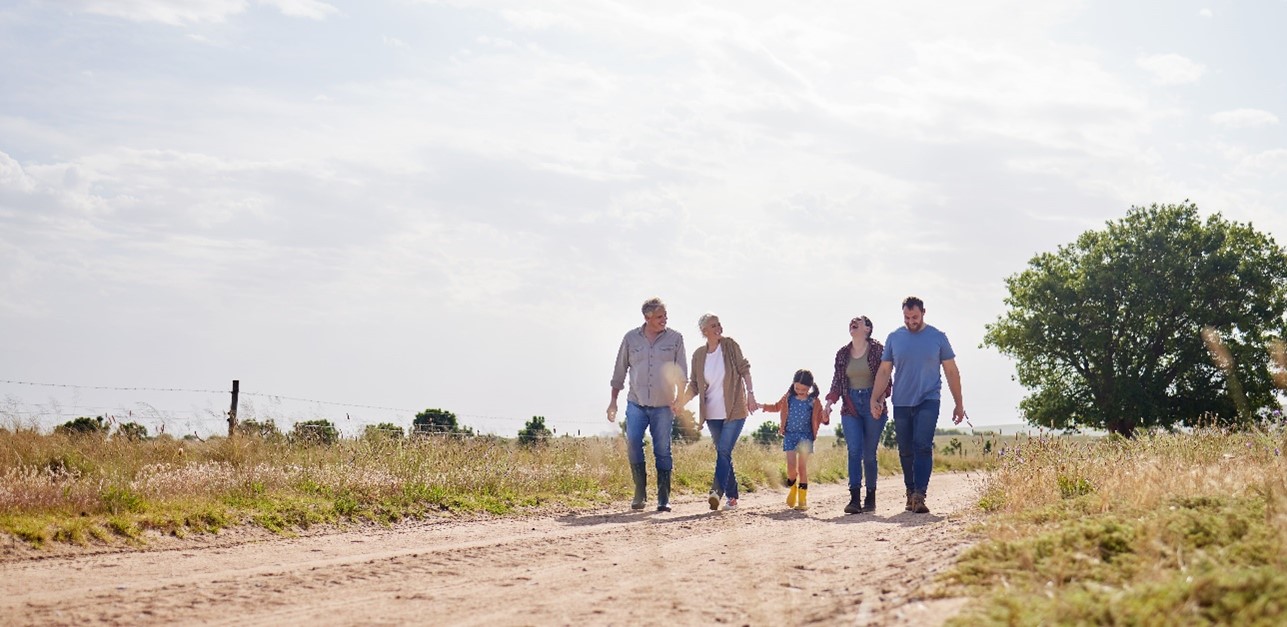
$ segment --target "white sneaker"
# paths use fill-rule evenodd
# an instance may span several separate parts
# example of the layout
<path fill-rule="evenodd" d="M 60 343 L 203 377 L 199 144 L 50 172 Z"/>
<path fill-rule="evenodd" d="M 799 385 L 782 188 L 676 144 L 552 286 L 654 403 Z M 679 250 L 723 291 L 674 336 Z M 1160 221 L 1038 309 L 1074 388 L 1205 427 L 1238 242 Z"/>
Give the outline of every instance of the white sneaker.
<path fill-rule="evenodd" d="M 738 500 L 734 498 L 729 498 L 725 506 L 725 509 L 728 510 L 737 508 Z"/>
<path fill-rule="evenodd" d="M 711 491 L 708 496 L 708 501 L 710 508 L 713 511 L 718 510 L 719 506 L 719 495 L 715 491 Z"/>

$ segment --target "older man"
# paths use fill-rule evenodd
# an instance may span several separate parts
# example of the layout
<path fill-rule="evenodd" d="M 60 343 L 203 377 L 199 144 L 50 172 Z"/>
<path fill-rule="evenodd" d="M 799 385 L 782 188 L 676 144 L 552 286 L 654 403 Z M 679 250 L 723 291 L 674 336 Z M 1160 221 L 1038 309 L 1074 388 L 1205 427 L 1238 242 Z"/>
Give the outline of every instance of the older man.
<path fill-rule="evenodd" d="M 650 432 L 657 473 L 658 511 L 670 511 L 669 500 L 673 462 L 671 454 L 671 434 L 675 415 L 679 410 L 687 374 L 683 336 L 678 332 L 667 328 L 667 313 L 664 303 L 657 297 L 644 302 L 641 309 L 644 319 L 643 325 L 626 333 L 618 350 L 611 385 L 611 401 L 607 409 L 607 419 L 615 423 L 617 411 L 617 400 L 628 374 L 630 383 L 626 413 L 627 452 L 635 488 L 632 509 L 643 509 L 646 499 L 647 476 L 643 448 L 644 431 Z"/>
<path fill-rule="evenodd" d="M 916 513 L 929 513 L 925 500 L 933 461 L 934 435 L 939 414 L 941 389 L 940 366 L 947 379 L 955 404 L 952 421 L 959 425 L 966 415 L 962 399 L 960 374 L 954 359 L 955 354 L 945 334 L 924 322 L 925 307 L 922 300 L 913 296 L 905 299 L 902 304 L 904 327 L 896 330 L 888 336 L 871 397 L 871 411 L 874 416 L 882 415 L 885 403 L 883 395 L 893 372 L 898 373 L 892 396 L 895 433 L 907 494 L 906 510 Z"/>

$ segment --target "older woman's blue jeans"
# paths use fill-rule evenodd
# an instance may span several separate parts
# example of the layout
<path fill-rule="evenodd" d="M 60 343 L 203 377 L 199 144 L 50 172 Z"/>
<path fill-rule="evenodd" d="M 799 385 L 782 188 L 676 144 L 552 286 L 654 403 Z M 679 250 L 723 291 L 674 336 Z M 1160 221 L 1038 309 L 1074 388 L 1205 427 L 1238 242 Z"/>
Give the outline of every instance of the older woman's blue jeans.
<path fill-rule="evenodd" d="M 862 487 L 865 474 L 867 490 L 872 491 L 876 490 L 878 473 L 877 452 L 882 434 L 889 417 L 888 411 L 878 419 L 873 418 L 870 408 L 871 389 L 856 390 L 851 389 L 848 394 L 857 411 L 857 416 L 841 415 L 841 423 L 847 448 L 847 455 L 849 479 L 849 488 L 853 491 Z"/>
<path fill-rule="evenodd" d="M 746 420 L 726 420 L 706 420 L 717 454 L 714 479 L 712 485 L 712 489 L 722 496 L 726 496 L 731 499 L 739 498 L 738 487 L 731 456 Z"/>
<path fill-rule="evenodd" d="M 644 463 L 643 442 L 644 434 L 647 430 L 651 436 L 656 470 L 669 471 L 674 467 L 671 452 L 671 442 L 674 414 L 670 406 L 653 407 L 640 405 L 628 401 L 626 412 L 627 455 L 629 463 Z"/>

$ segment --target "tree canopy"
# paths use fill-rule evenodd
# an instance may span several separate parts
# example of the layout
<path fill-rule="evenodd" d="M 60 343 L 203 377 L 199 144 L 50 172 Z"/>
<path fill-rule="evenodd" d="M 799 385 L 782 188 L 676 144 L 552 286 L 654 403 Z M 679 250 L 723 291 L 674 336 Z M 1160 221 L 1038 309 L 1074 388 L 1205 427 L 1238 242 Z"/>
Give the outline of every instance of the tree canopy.
<path fill-rule="evenodd" d="M 472 429 L 460 426 L 454 413 L 443 409 L 431 408 L 418 413 L 413 419 L 412 432 L 416 435 L 444 434 L 457 435 L 473 435 Z"/>
<path fill-rule="evenodd" d="M 547 441 L 552 437 L 552 432 L 545 426 L 545 416 L 533 416 L 518 433 L 518 442 L 521 444 L 530 445 L 543 443 Z"/>
<path fill-rule="evenodd" d="M 1031 258 L 1027 269 L 1006 279 L 1008 312 L 988 327 L 984 342 L 1016 360 L 1017 380 L 1031 391 L 1019 407 L 1028 422 L 1056 429 L 1097 428 L 1131 437 L 1138 428 L 1194 426 L 1211 419 L 1229 425 L 1247 425 L 1281 405 L 1273 383 L 1270 347 L 1287 336 L 1287 253 L 1268 236 L 1248 225 L 1227 221 L 1218 214 L 1202 219 L 1194 203 L 1133 207 L 1123 219 L 1108 223 L 1105 229 L 1085 232 L 1073 243 Z"/>

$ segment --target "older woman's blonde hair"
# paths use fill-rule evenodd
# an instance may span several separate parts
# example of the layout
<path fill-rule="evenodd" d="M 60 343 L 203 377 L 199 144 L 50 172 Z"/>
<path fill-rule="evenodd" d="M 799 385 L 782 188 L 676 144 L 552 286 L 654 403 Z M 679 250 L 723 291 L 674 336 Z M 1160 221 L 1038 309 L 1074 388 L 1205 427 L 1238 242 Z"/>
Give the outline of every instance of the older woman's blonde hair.
<path fill-rule="evenodd" d="M 699 331 L 703 331 L 706 327 L 707 323 L 714 319 L 718 320 L 718 315 L 708 312 L 699 317 L 698 324 Z"/>

